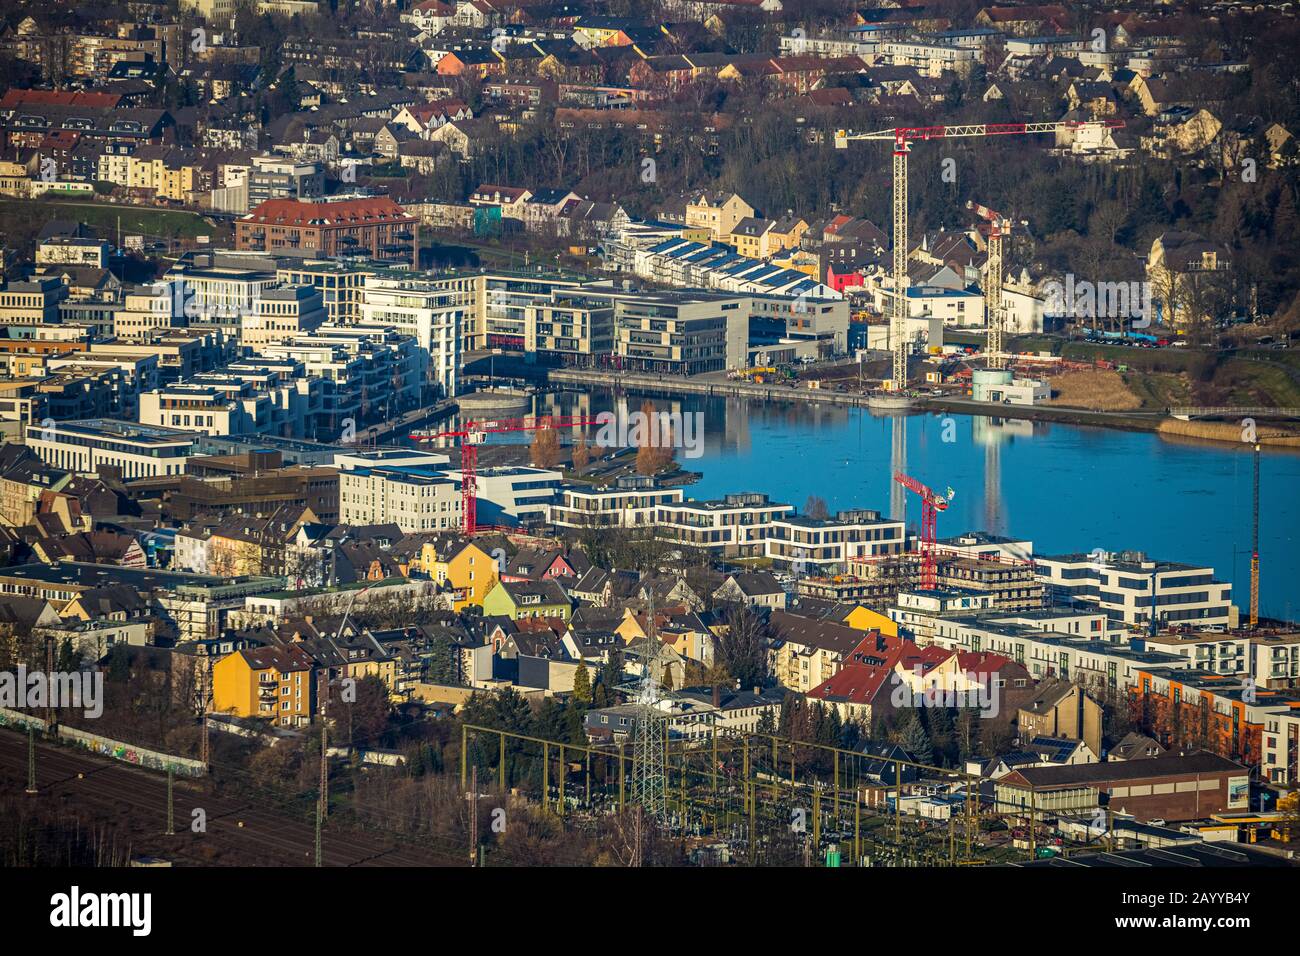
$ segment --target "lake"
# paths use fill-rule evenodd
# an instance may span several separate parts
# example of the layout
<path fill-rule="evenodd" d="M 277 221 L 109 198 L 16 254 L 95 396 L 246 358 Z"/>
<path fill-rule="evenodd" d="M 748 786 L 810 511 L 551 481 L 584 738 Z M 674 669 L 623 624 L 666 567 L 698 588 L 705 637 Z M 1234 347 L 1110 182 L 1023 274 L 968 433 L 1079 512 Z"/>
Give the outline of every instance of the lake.
<path fill-rule="evenodd" d="M 920 501 L 891 479 L 901 469 L 938 491 L 955 491 L 950 508 L 939 516 L 940 537 L 977 529 L 1031 540 L 1039 553 L 1140 550 L 1157 559 L 1213 566 L 1218 577 L 1234 583 L 1234 601 L 1248 614 L 1252 491 L 1251 447 L 1163 438 L 1155 434 L 1016 420 L 937 414 L 882 416 L 863 409 L 703 397 L 656 398 L 659 411 L 703 414 L 702 456 L 678 458 L 686 469 L 702 473 L 701 481 L 687 488 L 687 497 L 714 498 L 729 492 L 758 491 L 802 509 L 811 494 L 823 498 L 832 511 L 858 506 L 894 515 L 903 507 L 910 525 L 920 525 Z M 1297 615 L 1297 535 L 1300 530 L 1300 452 L 1264 449 L 1261 458 L 1261 614 L 1292 619 Z M 618 407 L 634 412 L 644 396 L 595 391 L 558 393 L 537 400 L 537 413 L 594 415 Z"/>

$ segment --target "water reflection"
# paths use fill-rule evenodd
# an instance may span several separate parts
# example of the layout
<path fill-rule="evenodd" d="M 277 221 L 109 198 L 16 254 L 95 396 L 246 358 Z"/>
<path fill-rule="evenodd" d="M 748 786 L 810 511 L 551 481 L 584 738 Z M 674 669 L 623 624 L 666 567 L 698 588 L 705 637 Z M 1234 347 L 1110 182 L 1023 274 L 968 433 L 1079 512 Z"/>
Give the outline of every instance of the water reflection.
<path fill-rule="evenodd" d="M 704 414 L 704 457 L 681 462 L 703 478 L 687 490 L 688 497 L 711 498 L 730 492 L 757 491 L 801 507 L 810 494 L 823 498 L 832 510 L 859 507 L 904 514 L 907 493 L 891 477 L 901 469 L 934 488 L 954 487 L 957 498 L 940 519 L 940 536 L 977 529 L 1029 539 L 1044 553 L 1137 549 L 1161 559 L 1213 565 L 1221 579 L 1232 580 L 1238 603 L 1248 600 L 1248 559 L 1250 537 L 1251 467 L 1249 448 L 1169 442 L 1154 434 L 953 415 L 956 441 L 944 441 L 944 415 L 876 416 L 864 409 L 704 397 L 655 397 L 658 410 Z M 1300 454 L 1266 449 L 1263 457 L 1262 510 L 1268 518 L 1261 528 L 1262 606 L 1265 614 L 1288 615 L 1300 611 L 1292 583 L 1300 572 L 1297 545 L 1300 533 Z M 557 393 L 537 399 L 538 413 L 594 415 L 610 409 L 638 410 L 645 397 L 605 391 Z"/>

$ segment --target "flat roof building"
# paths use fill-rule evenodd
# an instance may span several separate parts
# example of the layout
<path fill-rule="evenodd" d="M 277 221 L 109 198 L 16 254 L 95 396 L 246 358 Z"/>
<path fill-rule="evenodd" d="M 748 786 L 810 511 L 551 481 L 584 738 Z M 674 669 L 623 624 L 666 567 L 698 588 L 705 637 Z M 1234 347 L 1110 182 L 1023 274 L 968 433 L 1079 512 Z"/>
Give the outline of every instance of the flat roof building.
<path fill-rule="evenodd" d="M 186 458 L 193 453 L 196 434 L 184 430 L 111 419 L 88 419 L 84 420 L 31 424 L 26 430 L 26 442 L 47 464 L 81 473 L 95 473 L 101 465 L 117 469 L 123 478 L 152 477 L 185 473 Z"/>

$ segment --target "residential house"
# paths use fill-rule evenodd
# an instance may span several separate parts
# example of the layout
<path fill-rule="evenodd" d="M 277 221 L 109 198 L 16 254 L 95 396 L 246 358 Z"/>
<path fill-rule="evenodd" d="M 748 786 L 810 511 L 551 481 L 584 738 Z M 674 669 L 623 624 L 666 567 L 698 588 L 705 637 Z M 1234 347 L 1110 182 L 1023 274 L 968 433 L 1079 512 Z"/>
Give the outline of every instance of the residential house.
<path fill-rule="evenodd" d="M 263 718 L 283 727 L 303 727 L 310 724 L 316 711 L 317 696 L 315 660 L 302 648 L 290 645 L 242 649 L 221 659 L 212 667 L 213 687 L 212 712 L 247 718 Z"/>
<path fill-rule="evenodd" d="M 788 594 L 770 572 L 758 571 L 734 573 L 728 576 L 722 585 L 713 592 L 714 599 L 721 602 L 745 604 L 749 606 L 783 610 L 787 607 Z"/>
<path fill-rule="evenodd" d="M 572 615 L 572 602 L 560 584 L 552 577 L 535 582 L 498 582 L 483 599 L 483 612 L 485 616 L 503 616 L 515 621 L 524 618 L 555 618 L 568 623 Z"/>

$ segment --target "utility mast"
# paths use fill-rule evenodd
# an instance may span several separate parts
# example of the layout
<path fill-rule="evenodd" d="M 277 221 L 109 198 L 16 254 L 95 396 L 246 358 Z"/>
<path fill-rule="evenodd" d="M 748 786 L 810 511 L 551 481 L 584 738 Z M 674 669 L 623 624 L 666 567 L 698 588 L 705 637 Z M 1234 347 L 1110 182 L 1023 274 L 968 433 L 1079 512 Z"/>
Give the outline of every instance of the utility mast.
<path fill-rule="evenodd" d="M 1258 626 L 1259 612 L 1259 526 L 1260 504 L 1260 446 L 1257 442 L 1254 447 L 1253 460 L 1253 499 L 1252 522 L 1252 546 L 1250 592 L 1250 626 L 1253 630 Z"/>
<path fill-rule="evenodd" d="M 633 784 L 633 798 L 641 813 L 660 823 L 666 815 L 665 721 L 660 717 L 657 705 L 660 699 L 659 682 L 654 672 L 654 666 L 657 661 L 658 640 L 654 617 L 653 589 L 651 590 L 649 604 L 648 651 L 643 677 L 636 701 L 638 708 L 636 719 L 633 754 L 634 775 Z"/>

